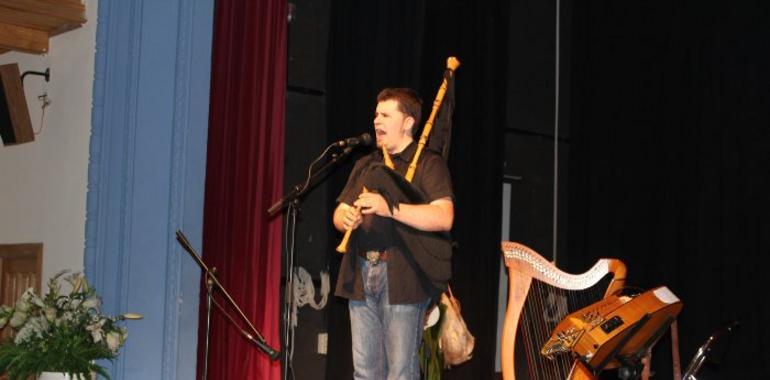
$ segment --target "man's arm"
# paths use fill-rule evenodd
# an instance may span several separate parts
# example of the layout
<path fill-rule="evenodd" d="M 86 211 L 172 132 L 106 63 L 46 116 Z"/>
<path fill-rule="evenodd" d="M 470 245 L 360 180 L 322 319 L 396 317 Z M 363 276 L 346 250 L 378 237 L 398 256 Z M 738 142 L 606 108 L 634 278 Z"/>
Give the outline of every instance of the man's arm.
<path fill-rule="evenodd" d="M 453 202 L 449 197 L 435 200 L 427 204 L 407 204 L 401 203 L 391 212 L 386 202 L 382 196 L 376 193 L 362 193 L 354 203 L 354 206 L 361 206 L 361 214 L 375 214 L 384 217 L 390 217 L 397 221 L 419 230 L 426 231 L 448 231 L 452 229 L 454 214 Z"/>

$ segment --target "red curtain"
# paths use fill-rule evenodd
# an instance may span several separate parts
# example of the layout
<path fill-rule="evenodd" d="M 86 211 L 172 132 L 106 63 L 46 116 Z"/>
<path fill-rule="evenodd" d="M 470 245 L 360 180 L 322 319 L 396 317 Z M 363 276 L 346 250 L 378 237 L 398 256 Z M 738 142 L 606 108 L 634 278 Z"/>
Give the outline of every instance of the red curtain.
<path fill-rule="evenodd" d="M 218 0 L 216 4 L 212 66 L 212 73 L 203 234 L 203 257 L 209 266 L 217 268 L 219 279 L 272 348 L 279 349 L 281 248 L 281 218 L 268 218 L 266 210 L 283 192 L 284 128 L 286 61 L 287 9 L 286 0 Z M 212 312 L 208 366 L 208 379 L 280 379 L 280 363 L 273 361 L 242 337 L 216 307 Z M 198 377 L 203 373 L 205 340 L 205 290 L 201 295 L 201 305 L 198 352 Z"/>

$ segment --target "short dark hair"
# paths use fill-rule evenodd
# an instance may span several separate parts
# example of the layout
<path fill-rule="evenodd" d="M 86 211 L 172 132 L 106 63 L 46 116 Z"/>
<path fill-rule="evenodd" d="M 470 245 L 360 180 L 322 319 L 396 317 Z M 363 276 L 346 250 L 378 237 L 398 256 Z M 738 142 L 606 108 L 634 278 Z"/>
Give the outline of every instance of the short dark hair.
<path fill-rule="evenodd" d="M 377 103 L 389 100 L 397 100 L 399 111 L 413 118 L 415 121 L 412 131 L 413 135 L 421 123 L 422 105 L 422 100 L 419 95 L 415 90 L 408 88 L 385 88 L 377 95 Z"/>

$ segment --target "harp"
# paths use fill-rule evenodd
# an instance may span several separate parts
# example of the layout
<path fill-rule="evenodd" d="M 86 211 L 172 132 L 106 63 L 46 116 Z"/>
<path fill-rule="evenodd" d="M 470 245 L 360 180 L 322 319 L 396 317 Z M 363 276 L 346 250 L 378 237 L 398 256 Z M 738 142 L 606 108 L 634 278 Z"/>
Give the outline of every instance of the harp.
<path fill-rule="evenodd" d="M 562 271 L 527 246 L 514 242 L 502 242 L 502 251 L 509 278 L 508 302 L 502 331 L 501 354 L 502 375 L 504 380 L 539 380 L 543 379 L 564 380 L 568 378 L 591 378 L 578 376 L 581 368 L 573 368 L 574 360 L 567 355 L 550 359 L 540 354 L 541 347 L 549 338 L 553 330 L 565 316 L 620 291 L 625 284 L 626 268 L 624 263 L 616 259 L 601 259 L 583 274 L 570 274 Z"/>

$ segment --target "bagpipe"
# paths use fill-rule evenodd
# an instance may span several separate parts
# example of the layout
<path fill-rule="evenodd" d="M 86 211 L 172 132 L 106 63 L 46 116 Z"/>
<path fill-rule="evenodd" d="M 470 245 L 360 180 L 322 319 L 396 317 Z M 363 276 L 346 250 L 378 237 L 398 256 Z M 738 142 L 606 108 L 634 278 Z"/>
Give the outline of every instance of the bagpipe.
<path fill-rule="evenodd" d="M 383 196 L 391 210 L 400 203 L 417 204 L 424 204 L 429 201 L 421 190 L 412 184 L 420 158 L 425 147 L 447 159 L 451 135 L 451 116 L 454 105 L 454 73 L 461 63 L 456 57 L 448 57 L 442 82 L 434 101 L 430 115 L 424 126 L 414 155 L 404 175 L 397 173 L 389 154 L 383 145 L 381 154 L 371 154 L 362 172 L 365 192 L 375 192 Z M 439 289 L 444 290 L 451 275 L 452 240 L 448 232 L 430 232 L 422 231 L 397 222 L 395 228 L 398 236 L 432 284 Z M 345 232 L 342 240 L 336 249 L 339 253 L 347 253 L 351 245 L 355 249 L 355 233 L 350 229 Z M 431 138 L 434 123 L 438 118 L 437 134 Z"/>

